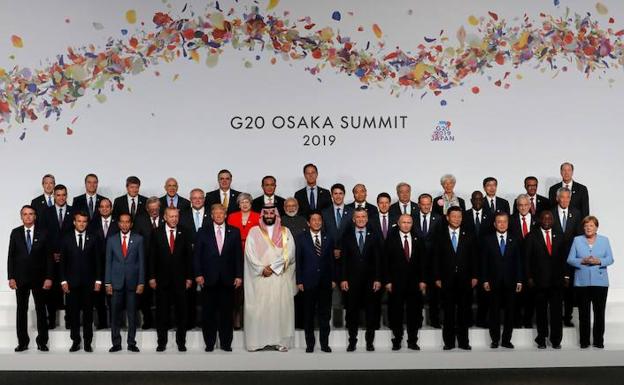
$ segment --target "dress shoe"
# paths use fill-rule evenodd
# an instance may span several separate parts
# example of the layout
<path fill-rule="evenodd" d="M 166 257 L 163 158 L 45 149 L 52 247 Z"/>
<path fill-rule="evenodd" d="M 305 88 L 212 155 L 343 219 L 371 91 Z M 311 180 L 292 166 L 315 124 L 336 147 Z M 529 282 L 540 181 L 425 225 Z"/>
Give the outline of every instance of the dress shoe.
<path fill-rule="evenodd" d="M 232 347 L 230 346 L 223 346 L 222 345 L 221 350 L 227 352 L 232 352 Z"/>
<path fill-rule="evenodd" d="M 206 346 L 204 350 L 206 351 L 204 352 L 213 352 L 214 350 L 214 346 Z"/>
<path fill-rule="evenodd" d="M 497 349 L 499 346 L 500 345 L 496 342 L 492 342 L 490 345 L 490 348 L 493 349 Z"/>
<path fill-rule="evenodd" d="M 109 353 L 110 352 L 112 353 L 121 351 L 122 349 L 121 345 L 114 345 L 109 349 Z"/>
<path fill-rule="evenodd" d="M 354 352 L 356 349 L 356 342 L 349 342 L 349 343 L 346 350 L 348 352 Z"/>
<path fill-rule="evenodd" d="M 502 342 L 501 346 L 508 349 L 514 349 L 514 345 L 509 341 L 505 341 L 507 342 Z"/>
<path fill-rule="evenodd" d="M 22 352 L 28 350 L 28 345 L 19 345 L 13 350 L 16 352 Z"/>
<path fill-rule="evenodd" d="M 557 345 L 552 345 L 553 350 L 554 349 L 558 349 L 557 350 L 561 349 L 561 345 L 559 344 L 555 344 Z"/>
<path fill-rule="evenodd" d="M 417 343 L 413 342 L 409 342 L 408 345 L 408 349 L 413 350 L 419 351 L 420 349 L 419 345 Z"/>
<path fill-rule="evenodd" d="M 327 346 L 321 346 L 321 351 L 328 353 L 331 353 L 332 351 L 331 347 Z"/>
<path fill-rule="evenodd" d="M 569 321 L 564 321 L 563 323 L 564 327 L 573 327 L 575 326 L 573 322 L 568 320 Z"/>
<path fill-rule="evenodd" d="M 447 351 L 450 350 L 454 349 L 455 347 L 451 345 L 444 345 L 443 348 L 443 350 Z"/>
<path fill-rule="evenodd" d="M 401 349 L 401 343 L 399 342 L 392 342 L 392 349 L 393 351 L 397 351 Z"/>
<path fill-rule="evenodd" d="M 312 346 L 307 346 L 305 351 L 307 352 L 305 353 L 313 353 L 314 351 L 314 347 Z"/>
<path fill-rule="evenodd" d="M 157 352 L 164 352 L 166 350 L 166 346 L 164 345 L 158 345 L 156 349 Z"/>
<path fill-rule="evenodd" d="M 136 353 L 140 352 L 139 348 L 135 345 L 129 345 L 127 349 L 128 351 Z"/>
<path fill-rule="evenodd" d="M 589 346 L 589 344 L 581 344 L 580 347 L 582 349 L 587 349 Z"/>
<path fill-rule="evenodd" d="M 178 351 L 181 352 L 186 352 L 187 350 L 186 346 L 183 344 L 179 344 L 178 347 Z"/>
<path fill-rule="evenodd" d="M 545 341 L 538 338 L 534 338 L 536 339 L 534 341 L 536 342 L 538 349 L 544 349 L 546 348 L 546 344 Z"/>
<path fill-rule="evenodd" d="M 37 349 L 40 351 L 44 352 L 48 352 L 49 351 L 49 347 L 48 349 L 47 345 L 41 344 L 39 345 L 38 345 Z"/>
<path fill-rule="evenodd" d="M 366 346 L 366 350 L 370 352 L 375 351 L 374 345 L 371 343 L 367 343 Z"/>
<path fill-rule="evenodd" d="M 604 344 L 600 343 L 592 345 L 596 348 L 600 349 L 604 349 Z"/>
<path fill-rule="evenodd" d="M 472 349 L 470 345 L 468 344 L 462 344 L 458 345 L 459 348 L 463 350 L 470 350 Z"/>
<path fill-rule="evenodd" d="M 94 352 L 93 351 L 91 344 L 87 344 L 85 343 L 84 347 L 84 351 L 90 353 Z"/>
<path fill-rule="evenodd" d="M 80 344 L 78 343 L 73 343 L 69 350 L 69 352 L 75 352 L 80 350 Z"/>

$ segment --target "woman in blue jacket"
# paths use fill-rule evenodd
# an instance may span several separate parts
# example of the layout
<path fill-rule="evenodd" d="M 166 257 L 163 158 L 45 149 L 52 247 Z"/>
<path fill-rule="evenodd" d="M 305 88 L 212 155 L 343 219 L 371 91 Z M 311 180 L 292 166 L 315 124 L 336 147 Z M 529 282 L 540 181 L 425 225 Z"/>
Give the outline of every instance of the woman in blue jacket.
<path fill-rule="evenodd" d="M 597 348 L 604 348 L 605 308 L 609 283 L 608 281 L 607 266 L 614 262 L 612 252 L 608 238 L 602 235 L 597 234 L 599 223 L 597 218 L 593 216 L 588 216 L 583 219 L 582 224 L 584 234 L 575 237 L 567 260 L 568 264 L 575 268 L 575 274 L 574 285 L 578 293 L 579 307 L 579 318 L 580 346 L 584 349 L 589 347 L 590 341 L 590 303 L 593 308 L 594 316 L 593 339 L 593 346 Z"/>

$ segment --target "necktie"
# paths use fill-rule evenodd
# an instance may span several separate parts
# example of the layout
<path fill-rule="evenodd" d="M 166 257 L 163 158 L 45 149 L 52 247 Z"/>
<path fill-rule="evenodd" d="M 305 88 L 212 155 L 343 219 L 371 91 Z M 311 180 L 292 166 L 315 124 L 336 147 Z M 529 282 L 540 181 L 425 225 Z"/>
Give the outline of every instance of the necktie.
<path fill-rule="evenodd" d="M 311 210 L 315 210 L 316 208 L 316 203 L 314 191 L 314 187 L 310 189 L 309 200 L 309 205 Z"/>
<path fill-rule="evenodd" d="M 453 231 L 452 234 L 451 240 L 452 246 L 455 252 L 457 251 L 458 243 L 457 237 L 456 235 L 456 231 Z"/>
<path fill-rule="evenodd" d="M 223 203 L 222 203 L 225 208 L 227 209 L 229 204 L 228 195 L 228 194 L 224 192 L 223 194 L 224 198 L 223 199 Z"/>
<path fill-rule="evenodd" d="M 403 245 L 404 255 L 407 262 L 411 261 L 410 260 L 410 252 L 409 247 L 408 236 L 406 235 L 404 235 L 404 240 Z"/>
<path fill-rule="evenodd" d="M 316 255 L 320 257 L 321 253 L 321 246 L 318 234 L 316 234 L 314 243 L 315 251 Z"/>
<path fill-rule="evenodd" d="M 130 213 L 133 219 L 136 213 L 136 205 L 135 198 L 132 198 Z"/>
<path fill-rule="evenodd" d="M 363 231 L 358 231 L 359 235 L 358 242 L 358 247 L 360 251 L 360 253 L 363 253 L 364 247 L 364 240 Z"/>
<path fill-rule="evenodd" d="M 569 189 L 569 184 L 565 184 L 564 187 Z"/>
<path fill-rule="evenodd" d="M 156 219 L 156 218 L 153 217 L 152 220 L 152 224 L 154 229 L 156 229 L 158 226 Z"/>
<path fill-rule="evenodd" d="M 491 199 L 490 203 L 491 205 L 491 211 L 494 212 L 496 211 L 494 200 L 495 199 Z"/>
<path fill-rule="evenodd" d="M 59 208 L 58 220 L 59 226 L 60 227 L 62 227 L 63 221 L 63 212 L 62 208 Z"/>
<path fill-rule="evenodd" d="M 32 247 L 31 231 L 32 230 L 28 229 L 26 231 L 26 242 L 27 252 L 30 254 Z"/>
<path fill-rule="evenodd" d="M 195 211 L 195 218 L 194 223 L 195 221 L 195 226 L 196 230 L 199 230 L 201 222 L 200 221 L 200 213 L 199 211 Z"/>
<path fill-rule="evenodd" d="M 172 229 L 170 229 L 169 241 L 169 245 L 171 253 L 172 254 L 173 254 L 175 245 L 175 241 L 174 230 Z"/>
<path fill-rule="evenodd" d="M 565 232 L 567 223 L 567 217 L 566 212 L 567 211 L 563 210 L 562 215 L 562 224 L 561 222 L 562 227 L 562 231 Z"/>
<path fill-rule="evenodd" d="M 83 244 L 83 235 L 84 234 L 80 233 L 78 235 L 78 249 L 82 251 L 84 249 Z"/>
<path fill-rule="evenodd" d="M 525 216 L 522 216 L 522 229 L 523 239 L 528 233 L 528 227 Z"/>
<path fill-rule="evenodd" d="M 221 226 L 218 226 L 217 231 L 217 242 L 219 253 L 220 254 L 221 254 L 223 246 L 223 235 L 221 230 Z"/>
<path fill-rule="evenodd" d="M 128 248 L 127 245 L 127 235 L 123 235 L 122 238 L 122 254 L 124 258 L 127 257 Z"/>
<path fill-rule="evenodd" d="M 94 208 L 93 197 L 89 197 L 88 210 L 89 208 L 89 217 L 92 218 L 94 213 Z"/>
<path fill-rule="evenodd" d="M 427 219 L 426 221 L 427 216 L 425 213 L 423 216 L 422 226 L 421 228 L 423 233 L 426 234 L 428 233 Z"/>
<path fill-rule="evenodd" d="M 340 210 L 340 208 L 336 208 L 336 222 L 337 228 L 341 228 L 340 227 L 342 216 Z"/>
<path fill-rule="evenodd" d="M 407 204 L 403 204 L 403 214 L 407 214 Z"/>
<path fill-rule="evenodd" d="M 505 249 L 506 245 L 505 240 L 503 235 L 500 235 L 500 240 L 499 244 L 500 250 L 501 255 L 504 256 L 505 252 Z"/>
<path fill-rule="evenodd" d="M 268 197 L 267 199 L 267 203 L 268 205 L 272 205 L 273 203 L 273 197 Z"/>
<path fill-rule="evenodd" d="M 106 239 L 107 235 L 109 228 L 108 221 L 106 218 L 104 221 L 103 232 L 104 232 L 104 236 Z"/>
<path fill-rule="evenodd" d="M 362 204 L 358 204 L 358 208 L 361 209 L 363 207 Z"/>
<path fill-rule="evenodd" d="M 479 212 L 476 212 L 475 225 L 475 234 L 478 238 L 479 235 L 480 229 L 481 224 L 479 216 Z"/>
<path fill-rule="evenodd" d="M 550 235 L 550 231 L 548 230 L 545 231 L 546 235 L 546 247 L 549 255 L 552 255 L 552 245 Z"/>
<path fill-rule="evenodd" d="M 386 215 L 383 215 L 382 224 L 382 231 L 384 239 L 388 238 L 387 237 L 388 228 L 387 217 Z"/>
<path fill-rule="evenodd" d="M 47 204 L 49 208 L 50 207 L 53 205 L 51 196 L 52 195 L 48 196 Z"/>
<path fill-rule="evenodd" d="M 530 198 L 531 206 L 530 210 L 532 215 L 535 215 L 535 211 L 536 209 L 534 199 L 533 197 Z"/>
<path fill-rule="evenodd" d="M 169 207 L 172 208 L 176 207 L 175 206 L 174 203 L 174 199 L 172 198 L 170 198 L 170 203 Z"/>

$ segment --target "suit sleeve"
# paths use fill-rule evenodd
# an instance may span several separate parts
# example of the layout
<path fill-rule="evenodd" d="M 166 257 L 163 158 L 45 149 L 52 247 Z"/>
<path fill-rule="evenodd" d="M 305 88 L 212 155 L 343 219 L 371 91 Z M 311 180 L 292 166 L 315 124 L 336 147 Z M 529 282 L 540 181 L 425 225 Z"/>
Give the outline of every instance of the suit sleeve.
<path fill-rule="evenodd" d="M 136 248 L 138 249 L 139 276 L 138 283 L 140 285 L 144 285 L 145 283 L 145 276 L 146 278 L 145 270 L 146 266 L 145 261 L 145 248 L 143 244 L 144 240 L 142 237 L 139 243 L 141 243 L 140 247 Z"/>
<path fill-rule="evenodd" d="M 472 254 L 470 255 L 471 261 L 471 279 L 478 279 L 479 277 L 480 270 L 479 261 L 479 253 L 478 248 L 476 244 L 476 240 L 471 238 L 470 253 Z"/>
<path fill-rule="evenodd" d="M 490 249 L 489 245 L 485 239 L 482 247 L 481 252 L 479 256 L 480 268 L 479 280 L 483 283 L 486 282 L 491 282 L 490 271 L 490 265 L 491 261 L 490 256 Z"/>
<path fill-rule="evenodd" d="M 303 237 L 297 237 L 297 240 L 295 249 L 296 271 L 296 284 L 298 285 L 304 283 L 302 282 L 302 278 L 303 272 L 302 274 L 303 264 L 303 253 L 302 246 L 301 246 L 304 241 Z"/>
<path fill-rule="evenodd" d="M 69 252 L 67 245 L 67 243 L 64 236 L 61 242 L 60 254 L 59 271 L 59 278 L 60 282 L 64 282 L 67 281 L 67 274 L 66 270 L 67 266 L 67 256 Z"/>
<path fill-rule="evenodd" d="M 105 281 L 104 279 L 105 284 L 111 284 L 112 282 L 112 264 L 113 260 L 112 243 L 111 243 L 113 238 L 109 238 L 106 243 L 105 254 Z"/>
<path fill-rule="evenodd" d="M 43 248 L 44 252 L 46 267 L 46 274 L 45 278 L 53 281 L 54 277 L 55 263 L 53 257 L 53 252 L 52 245 L 50 239 L 46 232 L 44 236 L 43 234 L 40 238 L 45 240 L 45 244 Z"/>
<path fill-rule="evenodd" d="M 157 247 L 157 243 L 156 236 L 152 236 L 154 237 L 150 237 L 149 244 L 146 246 L 149 248 L 149 252 L 147 254 L 147 272 L 149 279 L 156 279 Z"/>
<path fill-rule="evenodd" d="M 184 242 L 185 240 L 185 247 L 186 251 L 184 255 L 185 257 L 185 279 L 193 281 L 193 250 L 191 238 L 191 230 L 186 230 L 188 231 L 184 233 L 185 237 Z"/>
<path fill-rule="evenodd" d="M 427 282 L 426 272 L 428 267 L 424 241 L 417 241 L 416 246 L 418 251 L 417 253 L 419 257 L 419 271 L 418 282 Z"/>
<path fill-rule="evenodd" d="M 526 240 L 525 251 L 524 256 L 523 254 L 524 260 L 524 267 L 525 277 L 527 282 L 533 278 L 532 271 L 531 266 L 532 268 L 532 258 L 533 238 L 531 233 Z"/>
<path fill-rule="evenodd" d="M 237 228 L 233 229 L 235 236 L 233 241 L 236 243 L 235 248 L 234 256 L 235 254 L 235 264 L 236 274 L 235 278 L 243 279 L 243 254 L 241 237 L 240 232 Z"/>
<path fill-rule="evenodd" d="M 96 237 L 96 249 L 95 262 L 96 266 L 95 271 L 96 272 L 95 279 L 97 281 L 103 282 L 103 270 L 102 272 L 103 261 L 105 257 L 104 243 L 101 237 Z"/>
<path fill-rule="evenodd" d="M 16 243 L 15 238 L 17 232 L 13 231 L 10 236 L 8 251 L 7 262 L 7 276 L 8 280 L 15 279 L 15 263 Z"/>
<path fill-rule="evenodd" d="M 586 187 L 583 189 L 581 203 L 581 207 L 580 209 L 582 217 L 583 218 L 589 215 L 590 212 L 589 203 L 588 191 Z"/>
<path fill-rule="evenodd" d="M 380 240 L 377 236 L 372 233 L 375 238 L 374 256 L 375 266 L 375 274 L 374 281 L 384 282 L 383 281 L 384 270 L 383 266 L 385 262 L 385 258 L 382 254 L 382 244 Z"/>

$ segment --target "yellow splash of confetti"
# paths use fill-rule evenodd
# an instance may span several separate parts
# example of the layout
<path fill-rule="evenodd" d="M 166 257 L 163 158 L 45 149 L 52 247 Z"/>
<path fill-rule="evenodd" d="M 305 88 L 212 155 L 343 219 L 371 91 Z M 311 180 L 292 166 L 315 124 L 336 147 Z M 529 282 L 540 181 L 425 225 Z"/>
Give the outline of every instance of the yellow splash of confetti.
<path fill-rule="evenodd" d="M 23 42 L 22 38 L 16 35 L 12 35 L 11 38 L 12 45 L 16 48 L 22 48 L 23 46 Z"/>
<path fill-rule="evenodd" d="M 477 26 L 479 23 L 479 19 L 473 15 L 470 15 L 468 19 L 468 23 L 473 26 Z"/>
<path fill-rule="evenodd" d="M 136 11 L 134 10 L 128 10 L 125 15 L 126 21 L 131 24 L 132 24 L 136 23 L 137 19 Z"/>
<path fill-rule="evenodd" d="M 607 15 L 608 13 L 609 12 L 607 6 L 602 3 L 598 2 L 595 7 L 596 7 L 597 12 L 601 15 Z"/>
<path fill-rule="evenodd" d="M 200 56 L 197 50 L 194 50 L 190 52 L 191 59 L 198 63 L 199 63 L 200 59 Z"/>
<path fill-rule="evenodd" d="M 267 7 L 267 10 L 271 10 L 275 8 L 279 4 L 279 0 L 269 0 L 269 3 Z"/>
<path fill-rule="evenodd" d="M 378 39 L 382 39 L 381 38 L 383 34 L 381 29 L 379 25 L 377 24 L 373 24 L 372 29 L 375 35 Z"/>

